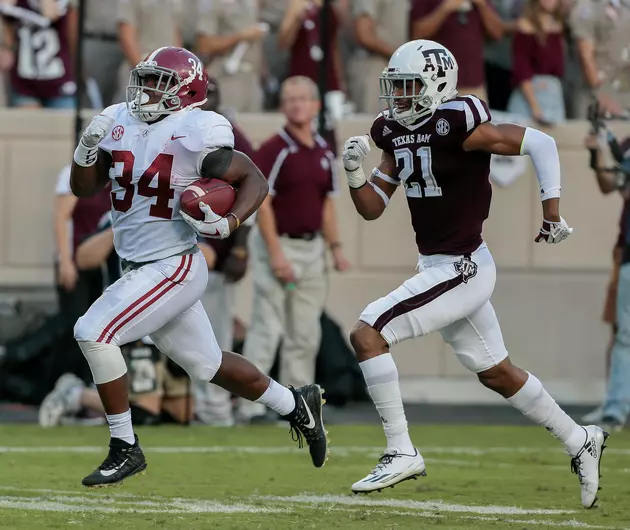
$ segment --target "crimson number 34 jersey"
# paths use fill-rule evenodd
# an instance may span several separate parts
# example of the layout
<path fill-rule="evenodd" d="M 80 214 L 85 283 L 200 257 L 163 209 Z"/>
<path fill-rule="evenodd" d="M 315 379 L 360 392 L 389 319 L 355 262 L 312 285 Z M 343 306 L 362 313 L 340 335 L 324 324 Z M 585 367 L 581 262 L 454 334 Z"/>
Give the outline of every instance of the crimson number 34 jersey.
<path fill-rule="evenodd" d="M 489 213 L 492 192 L 489 180 L 491 154 L 480 151 L 465 151 L 462 144 L 480 124 L 492 120 L 486 103 L 474 96 L 469 95 L 456 98 L 441 105 L 430 119 L 408 126 L 404 126 L 382 114 L 377 117 L 372 126 L 370 134 L 376 146 L 393 157 L 396 163 L 395 173 L 391 176 L 398 185 L 402 185 L 406 195 L 419 252 L 425 255 L 438 254 L 459 255 L 473 252 L 482 242 L 482 226 Z"/>
<path fill-rule="evenodd" d="M 222 147 L 234 148 L 234 137 L 232 127 L 226 118 L 213 112 L 196 109 L 186 109 L 172 114 L 153 124 L 143 122 L 130 115 L 124 102 L 107 108 L 102 113 L 115 119 L 112 129 L 100 144 L 100 148 L 112 156 L 112 167 L 109 173 L 112 184 L 111 200 L 115 250 L 122 260 L 137 262 L 157 261 L 176 255 L 194 246 L 197 241 L 197 235 L 179 213 L 181 195 L 186 187 L 201 177 L 199 171 L 207 150 Z"/>

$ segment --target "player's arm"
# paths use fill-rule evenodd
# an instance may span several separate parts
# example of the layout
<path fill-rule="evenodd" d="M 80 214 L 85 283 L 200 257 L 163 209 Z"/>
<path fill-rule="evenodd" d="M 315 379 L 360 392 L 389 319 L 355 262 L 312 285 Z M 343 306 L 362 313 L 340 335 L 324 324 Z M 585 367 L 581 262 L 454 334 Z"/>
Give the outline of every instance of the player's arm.
<path fill-rule="evenodd" d="M 555 141 L 552 137 L 538 130 L 529 127 L 525 128 L 514 124 L 501 124 L 495 125 L 489 122 L 485 122 L 478 126 L 463 143 L 464 150 L 469 151 L 479 150 L 494 154 L 512 156 L 529 155 L 532 160 L 537 178 L 539 182 L 544 222 L 540 232 L 536 239 L 537 242 L 544 240 L 550 243 L 560 242 L 571 234 L 573 229 L 568 226 L 559 214 L 559 202 L 561 187 L 561 179 L 559 155 Z"/>
<path fill-rule="evenodd" d="M 379 218 L 384 211 L 397 187 L 397 182 L 393 177 L 396 166 L 393 156 L 383 151 L 380 164 L 372 173 L 372 179 L 368 182 L 362 167 L 362 162 L 370 150 L 368 135 L 353 137 L 346 141 L 342 157 L 352 199 L 358 213 L 366 220 L 374 220 Z"/>
<path fill-rule="evenodd" d="M 199 203 L 199 207 L 205 216 L 205 220 L 195 220 L 184 212 L 179 211 L 185 221 L 202 237 L 223 239 L 228 237 L 259 208 L 268 193 L 268 183 L 256 165 L 245 154 L 235 150 L 231 147 L 218 147 L 205 154 L 199 163 L 198 172 L 202 178 L 221 179 L 238 189 L 236 199 L 231 211 L 223 217 L 214 213 L 210 207 L 204 203 Z"/>
<path fill-rule="evenodd" d="M 228 148 L 221 148 L 206 155 L 202 164 L 200 175 L 205 178 L 217 178 L 225 181 L 237 189 L 237 194 L 235 202 L 230 213 L 225 216 L 229 219 L 231 232 L 258 210 L 268 193 L 268 185 L 267 181 L 259 169 L 248 156 L 241 152 Z"/>
<path fill-rule="evenodd" d="M 92 166 L 81 166 L 75 161 L 72 163 L 70 183 L 73 194 L 77 197 L 90 197 L 98 193 L 107 183 L 109 179 L 109 170 L 112 164 L 111 155 L 99 148 L 96 160 Z"/>
<path fill-rule="evenodd" d="M 75 152 L 71 170 L 71 176 L 70 183 L 72 191 L 77 197 L 89 197 L 94 195 L 104 187 L 108 181 L 112 160 L 109 154 L 97 147 L 109 131 L 113 123 L 113 118 L 100 114 L 94 117 L 83 133 Z"/>

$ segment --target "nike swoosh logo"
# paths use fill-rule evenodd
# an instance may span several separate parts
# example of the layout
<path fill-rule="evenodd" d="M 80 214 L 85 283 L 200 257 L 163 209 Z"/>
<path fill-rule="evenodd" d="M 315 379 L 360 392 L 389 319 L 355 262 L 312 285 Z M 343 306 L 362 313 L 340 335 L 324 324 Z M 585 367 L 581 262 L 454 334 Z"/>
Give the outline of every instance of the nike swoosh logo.
<path fill-rule="evenodd" d="M 101 470 L 100 472 L 102 476 L 108 477 L 112 475 L 116 472 L 120 470 L 127 461 L 129 459 L 125 459 L 120 465 L 110 470 Z"/>
<path fill-rule="evenodd" d="M 313 429 L 315 426 L 315 420 L 310 410 L 303 397 L 303 395 L 301 398 L 303 402 L 307 412 L 307 414 L 309 418 L 309 423 L 303 426 L 308 429 Z"/>
<path fill-rule="evenodd" d="M 175 141 L 174 140 L 186 137 L 185 135 L 183 136 L 176 136 L 172 135 L 171 137 L 171 141 Z"/>

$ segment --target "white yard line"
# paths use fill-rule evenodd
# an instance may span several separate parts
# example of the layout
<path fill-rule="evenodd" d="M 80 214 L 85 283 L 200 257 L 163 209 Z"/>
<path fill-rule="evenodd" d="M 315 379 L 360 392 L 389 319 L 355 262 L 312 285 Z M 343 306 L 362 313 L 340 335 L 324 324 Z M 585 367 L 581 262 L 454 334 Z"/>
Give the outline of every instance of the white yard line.
<path fill-rule="evenodd" d="M 479 505 L 467 505 L 447 503 L 441 500 L 427 501 L 421 501 L 390 499 L 372 499 L 359 496 L 324 495 L 298 495 L 289 497 L 275 496 L 263 496 L 257 497 L 263 500 L 286 503 L 291 503 L 323 505 L 370 506 L 383 507 L 402 508 L 426 511 L 461 513 L 467 513 L 501 515 L 562 515 L 576 513 L 572 510 L 559 510 L 527 509 L 509 506 Z"/>
<path fill-rule="evenodd" d="M 176 514 L 199 513 L 223 513 L 227 514 L 242 513 L 276 514 L 289 511 L 283 507 L 262 507 L 241 503 L 234 503 L 228 504 L 216 501 L 207 500 L 175 499 L 165 502 L 145 501 L 124 501 L 102 497 L 71 496 L 55 495 L 48 497 L 22 497 L 6 496 L 0 496 L 0 508 L 9 508 L 38 511 L 83 512 L 128 513 L 161 513 Z"/>
<path fill-rule="evenodd" d="M 143 445 L 143 451 L 151 453 L 188 453 L 193 454 L 216 453 L 227 453 L 278 454 L 301 453 L 300 448 L 289 446 L 194 446 L 155 446 Z M 487 447 L 483 448 L 475 447 L 448 447 L 418 446 L 423 454 L 455 454 L 480 456 L 505 453 L 506 454 L 553 454 L 564 453 L 563 448 L 541 447 Z M 101 453 L 107 450 L 106 444 L 101 446 L 0 446 L 0 453 L 56 453 L 60 452 L 83 453 Z M 346 454 L 382 453 L 384 446 L 331 446 L 331 451 Z M 623 448 L 608 447 L 605 454 L 630 455 L 630 449 Z"/>
<path fill-rule="evenodd" d="M 35 496 L 0 495 L 0 509 L 6 508 L 30 511 L 46 511 L 70 513 L 93 513 L 188 514 L 193 513 L 238 514 L 243 513 L 269 515 L 280 513 L 294 513 L 298 509 L 323 509 L 328 512 L 352 513 L 359 512 L 363 515 L 405 516 L 438 519 L 456 519 L 567 528 L 582 528 L 586 530 L 615 530 L 612 526 L 591 525 L 574 519 L 564 520 L 553 520 L 506 518 L 506 516 L 535 515 L 571 515 L 578 512 L 571 510 L 549 510 L 490 505 L 467 505 L 448 503 L 440 500 L 424 501 L 367 498 L 363 497 L 330 495 L 266 496 L 250 496 L 234 502 L 181 498 L 169 498 L 155 495 L 145 496 L 122 493 L 112 493 L 108 490 L 100 492 L 82 492 L 48 489 L 28 489 L 9 486 L 0 486 L 0 490 L 22 493 L 39 493 Z M 253 504 L 264 500 L 268 505 L 264 507 Z"/>

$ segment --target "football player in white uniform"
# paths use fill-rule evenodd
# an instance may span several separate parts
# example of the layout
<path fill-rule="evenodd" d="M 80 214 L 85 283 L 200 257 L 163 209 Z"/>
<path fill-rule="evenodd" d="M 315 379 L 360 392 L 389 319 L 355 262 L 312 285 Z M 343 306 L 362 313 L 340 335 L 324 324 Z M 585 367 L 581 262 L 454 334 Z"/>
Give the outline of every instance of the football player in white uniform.
<path fill-rule="evenodd" d="M 242 356 L 220 350 L 200 299 L 207 285 L 207 267 L 196 243 L 197 237 L 226 238 L 261 205 L 269 189 L 264 177 L 248 157 L 235 150 L 231 124 L 219 114 L 198 109 L 205 103 L 208 79 L 200 59 L 184 48 L 164 47 L 152 52 L 131 71 L 126 103 L 113 105 L 94 118 L 84 132 L 73 156 L 71 187 L 77 197 L 91 196 L 112 179 L 112 210 L 115 248 L 123 263 L 124 275 L 107 289 L 75 326 L 75 336 L 88 362 L 106 412 L 111 434 L 108 456 L 96 470 L 82 480 L 85 486 L 106 486 L 143 471 L 147 465 L 131 423 L 128 396 L 127 369 L 119 347 L 148 335 L 160 350 L 185 369 L 193 380 L 212 382 L 244 398 L 264 404 L 286 419 L 301 446 L 303 436 L 307 441 L 314 466 L 321 467 L 327 458 L 327 436 L 323 425 L 321 389 L 315 384 L 296 389 L 282 386 L 259 371 Z M 222 218 L 205 205 L 201 205 L 206 220 L 197 221 L 179 211 L 179 196 L 188 185 L 202 177 L 223 179 L 237 188 L 237 197 L 231 212 Z"/>
<path fill-rule="evenodd" d="M 388 443 L 386 453 L 371 473 L 351 486 L 354 492 L 371 492 L 426 474 L 424 460 L 410 440 L 399 387 L 397 369 L 389 349 L 401 341 L 439 331 L 465 367 L 477 374 L 481 383 L 504 397 L 509 403 L 533 421 L 547 428 L 564 446 L 571 457 L 571 468 L 579 477 L 582 504 L 588 508 L 595 504 L 599 483 L 599 465 L 607 434 L 596 426 L 579 427 L 556 403 L 535 376 L 511 364 L 490 298 L 494 288 L 496 272 L 492 257 L 482 238 L 482 226 L 489 213 L 491 194 L 489 179 L 491 154 L 531 156 L 539 180 L 544 221 L 536 240 L 559 244 L 573 232 L 559 214 L 560 166 L 555 140 L 539 131 L 510 124 L 492 125 L 487 104 L 473 96 L 457 97 L 457 62 L 448 49 L 433 41 L 419 40 L 406 43 L 395 52 L 380 79 L 384 112 L 375 119 L 370 136 L 382 153 L 381 162 L 368 183 L 361 165 L 370 149 L 369 136 L 353 137 L 347 141 L 342 155 L 352 198 L 358 213 L 368 220 L 380 217 L 396 189 L 402 185 L 409 207 L 419 253 L 418 273 L 397 289 L 366 307 L 350 336 L 372 399 L 381 417 Z"/>

